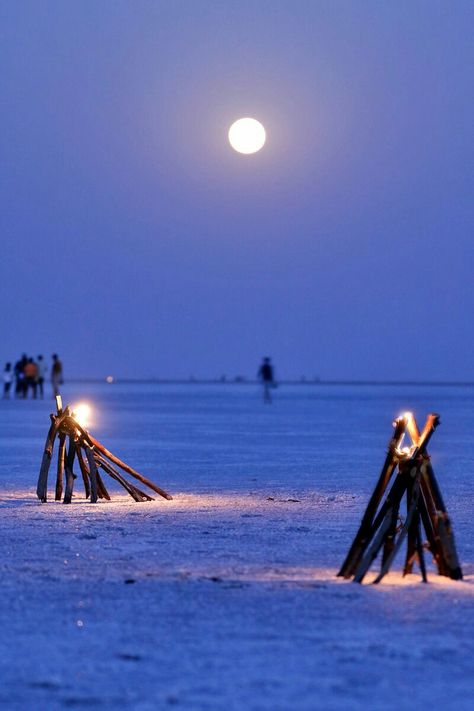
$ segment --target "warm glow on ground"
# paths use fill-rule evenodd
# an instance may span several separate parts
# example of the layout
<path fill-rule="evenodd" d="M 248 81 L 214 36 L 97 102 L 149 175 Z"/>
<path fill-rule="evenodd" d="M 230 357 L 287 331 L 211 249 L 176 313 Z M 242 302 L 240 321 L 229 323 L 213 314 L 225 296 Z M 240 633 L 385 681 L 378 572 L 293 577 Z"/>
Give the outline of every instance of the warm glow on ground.
<path fill-rule="evenodd" d="M 266 142 L 266 133 L 262 124 L 254 118 L 241 118 L 233 123 L 230 128 L 228 135 L 231 146 L 238 152 L 245 154 L 251 154 L 260 150 Z"/>

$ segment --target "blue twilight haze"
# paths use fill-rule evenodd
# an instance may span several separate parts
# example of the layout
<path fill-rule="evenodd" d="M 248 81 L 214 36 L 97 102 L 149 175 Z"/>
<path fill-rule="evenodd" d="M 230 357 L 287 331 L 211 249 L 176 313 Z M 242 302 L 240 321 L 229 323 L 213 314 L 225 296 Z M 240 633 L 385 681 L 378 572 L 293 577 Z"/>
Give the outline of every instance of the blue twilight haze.
<path fill-rule="evenodd" d="M 1 317 L 3 362 L 23 353 L 60 353 L 68 376 L 183 377 L 254 376 L 262 355 L 272 355 L 280 377 L 474 380 L 473 289 L 473 128 L 474 2 L 348 0 L 170 1 L 17 0 L 0 4 L 1 98 Z M 264 124 L 268 139 L 262 151 L 248 156 L 233 152 L 226 136 L 232 121 L 243 116 L 253 116 Z"/>

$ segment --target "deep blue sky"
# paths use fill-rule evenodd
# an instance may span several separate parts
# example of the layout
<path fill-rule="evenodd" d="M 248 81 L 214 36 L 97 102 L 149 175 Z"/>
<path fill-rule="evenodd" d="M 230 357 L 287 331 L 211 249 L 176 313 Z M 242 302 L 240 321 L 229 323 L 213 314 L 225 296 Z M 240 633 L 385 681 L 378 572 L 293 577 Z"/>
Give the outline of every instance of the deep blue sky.
<path fill-rule="evenodd" d="M 67 375 L 175 376 L 254 375 L 261 355 L 272 354 L 280 377 L 474 379 L 473 200 L 473 2 L 424 1 L 184 1 L 17 0 L 0 4 L 1 116 L 1 358 L 12 359 L 21 351 L 62 354 Z M 266 126 L 268 141 L 262 152 L 248 157 L 233 152 L 226 139 L 230 122 L 248 114 Z"/>

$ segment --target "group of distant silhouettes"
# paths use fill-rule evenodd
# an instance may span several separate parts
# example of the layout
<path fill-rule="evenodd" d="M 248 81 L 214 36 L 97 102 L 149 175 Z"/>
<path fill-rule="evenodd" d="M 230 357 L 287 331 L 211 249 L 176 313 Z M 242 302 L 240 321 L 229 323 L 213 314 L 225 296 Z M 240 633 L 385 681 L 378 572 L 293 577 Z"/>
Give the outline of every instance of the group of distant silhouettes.
<path fill-rule="evenodd" d="M 27 399 L 30 392 L 33 399 L 37 399 L 39 393 L 40 398 L 44 399 L 44 387 L 48 372 L 48 367 L 42 355 L 38 355 L 36 360 L 24 354 L 13 366 L 11 362 L 6 363 L 3 374 L 4 389 L 3 394 L 4 399 L 8 399 L 13 392 L 16 398 Z M 269 357 L 264 357 L 258 372 L 258 377 L 263 387 L 263 402 L 269 405 L 272 401 L 271 390 L 276 387 L 273 366 Z M 63 366 L 57 354 L 53 354 L 50 376 L 53 398 L 60 394 L 60 387 L 63 383 Z"/>
<path fill-rule="evenodd" d="M 3 396 L 6 399 L 10 398 L 12 392 L 16 398 L 27 399 L 30 392 L 33 399 L 37 398 L 39 393 L 40 398 L 44 398 L 44 387 L 49 368 L 42 355 L 37 356 L 36 361 L 32 358 L 24 354 L 13 366 L 11 362 L 7 362 L 3 374 L 3 381 L 4 385 Z M 57 354 L 53 354 L 50 375 L 53 397 L 60 395 L 60 387 L 63 382 L 63 366 Z"/>

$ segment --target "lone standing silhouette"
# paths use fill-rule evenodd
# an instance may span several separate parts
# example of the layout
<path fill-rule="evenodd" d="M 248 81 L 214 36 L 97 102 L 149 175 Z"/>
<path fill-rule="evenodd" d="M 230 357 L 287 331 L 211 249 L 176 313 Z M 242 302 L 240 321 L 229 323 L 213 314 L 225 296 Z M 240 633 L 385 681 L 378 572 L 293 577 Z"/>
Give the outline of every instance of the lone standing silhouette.
<path fill-rule="evenodd" d="M 48 367 L 42 355 L 39 355 L 37 359 L 38 375 L 38 385 L 40 396 L 43 400 L 44 394 L 44 384 L 46 376 L 48 369 Z"/>
<path fill-rule="evenodd" d="M 10 391 L 12 383 L 14 379 L 14 371 L 12 370 L 12 366 L 10 362 L 7 362 L 3 374 L 3 381 L 4 385 L 3 396 L 6 399 L 10 397 Z"/>
<path fill-rule="evenodd" d="M 263 386 L 263 401 L 267 404 L 271 404 L 272 400 L 271 393 L 271 389 L 274 385 L 274 376 L 273 367 L 271 363 L 271 359 L 269 357 L 265 357 L 260 367 L 258 372 L 258 376 Z"/>
<path fill-rule="evenodd" d="M 53 398 L 60 394 L 59 386 L 63 384 L 63 369 L 61 361 L 59 359 L 57 354 L 53 354 L 52 359 L 51 377 L 51 381 L 53 392 Z"/>

